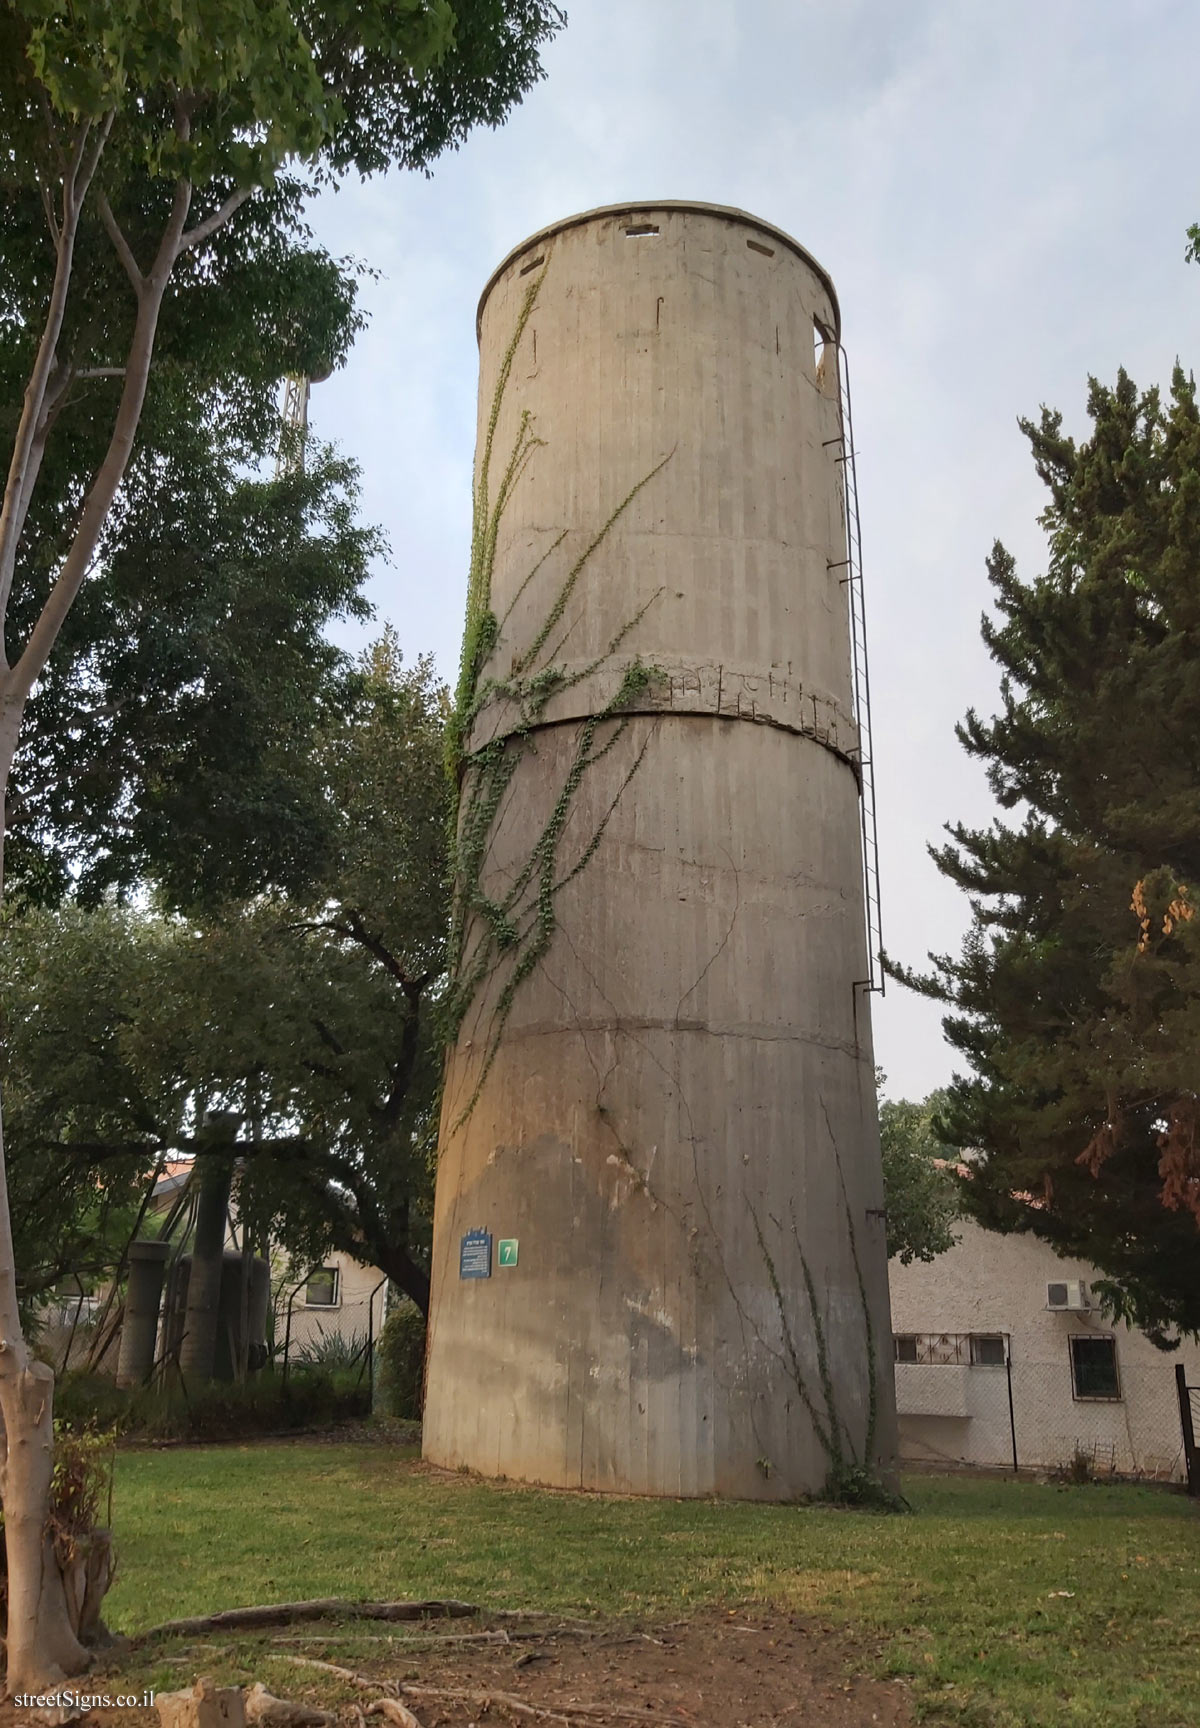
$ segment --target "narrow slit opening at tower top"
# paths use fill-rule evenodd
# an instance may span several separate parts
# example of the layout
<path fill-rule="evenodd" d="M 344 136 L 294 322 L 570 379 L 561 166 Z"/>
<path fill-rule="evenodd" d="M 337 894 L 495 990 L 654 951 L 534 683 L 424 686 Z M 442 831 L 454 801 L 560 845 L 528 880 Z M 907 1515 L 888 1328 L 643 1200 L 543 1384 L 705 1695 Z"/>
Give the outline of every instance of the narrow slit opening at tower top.
<path fill-rule="evenodd" d="M 830 366 L 836 365 L 834 354 L 835 344 L 832 334 L 819 318 L 813 318 L 813 345 L 814 375 L 819 385 L 825 381 Z"/>
<path fill-rule="evenodd" d="M 545 263 L 545 255 L 542 254 L 529 261 L 520 268 L 519 275 L 524 275 L 530 273 L 535 269 Z"/>
<path fill-rule="evenodd" d="M 660 232 L 658 224 L 637 224 L 624 227 L 624 231 L 627 238 L 635 238 L 657 236 Z"/>
<path fill-rule="evenodd" d="M 774 257 L 775 253 L 775 249 L 761 242 L 748 238 L 746 242 L 747 248 L 768 257 Z"/>

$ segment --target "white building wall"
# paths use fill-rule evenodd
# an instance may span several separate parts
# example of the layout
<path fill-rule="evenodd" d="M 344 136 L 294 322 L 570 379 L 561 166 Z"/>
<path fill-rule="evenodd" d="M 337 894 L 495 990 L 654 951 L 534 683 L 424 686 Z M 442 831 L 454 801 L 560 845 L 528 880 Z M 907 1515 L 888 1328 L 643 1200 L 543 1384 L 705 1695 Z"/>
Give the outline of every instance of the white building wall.
<path fill-rule="evenodd" d="M 1108 1322 L 1099 1312 L 1052 1312 L 1046 1306 L 1048 1282 L 1092 1281 L 1101 1275 L 1088 1263 L 1060 1259 L 1053 1249 L 1027 1235 L 1002 1236 L 960 1220 L 956 1246 L 929 1264 L 890 1262 L 889 1274 L 895 1335 L 1007 1335 L 1011 1360 L 1012 1423 L 1005 1366 L 896 1362 L 901 1461 L 1012 1467 L 1014 1430 L 1020 1467 L 1054 1469 L 1082 1449 L 1099 1469 L 1182 1479 L 1182 1444 L 1174 1365 L 1183 1361 L 1189 1383 L 1200 1386 L 1200 1353 L 1194 1345 L 1168 1354 L 1157 1349 L 1141 1332 Z M 1075 1332 L 1114 1338 L 1120 1395 L 1113 1400 L 1075 1397 L 1069 1338 Z"/>
<path fill-rule="evenodd" d="M 294 1281 L 283 1278 L 277 1298 L 277 1338 L 283 1340 L 287 1324 L 286 1309 L 291 1297 L 290 1351 L 293 1358 L 321 1350 L 326 1341 L 336 1337 L 352 1349 L 364 1347 L 370 1335 L 377 1339 L 386 1314 L 387 1281 L 379 1269 L 359 1262 L 344 1252 L 335 1251 L 327 1255 L 323 1266 L 337 1270 L 335 1303 L 308 1304 L 303 1286 L 291 1298 Z"/>

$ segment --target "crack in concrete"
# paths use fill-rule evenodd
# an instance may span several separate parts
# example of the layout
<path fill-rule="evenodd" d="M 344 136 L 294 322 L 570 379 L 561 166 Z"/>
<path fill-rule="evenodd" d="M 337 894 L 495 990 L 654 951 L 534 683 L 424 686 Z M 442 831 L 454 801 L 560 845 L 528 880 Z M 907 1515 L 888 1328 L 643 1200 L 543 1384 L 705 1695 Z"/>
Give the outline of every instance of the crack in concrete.
<path fill-rule="evenodd" d="M 741 892 L 740 875 L 731 855 L 725 847 L 720 848 L 727 860 L 734 884 L 735 892 L 735 900 L 728 927 L 720 943 L 701 971 L 692 985 L 680 996 L 674 1016 L 677 1026 L 684 1001 L 695 991 L 724 951 L 732 935 L 737 920 L 741 902 Z"/>

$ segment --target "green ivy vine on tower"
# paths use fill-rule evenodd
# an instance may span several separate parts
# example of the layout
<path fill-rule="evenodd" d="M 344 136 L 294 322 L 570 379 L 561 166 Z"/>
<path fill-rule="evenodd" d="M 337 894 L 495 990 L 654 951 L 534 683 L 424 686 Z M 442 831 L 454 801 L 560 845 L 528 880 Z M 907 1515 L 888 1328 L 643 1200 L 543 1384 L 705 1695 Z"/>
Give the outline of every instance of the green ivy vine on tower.
<path fill-rule="evenodd" d="M 527 573 L 500 619 L 493 604 L 492 583 L 500 525 L 513 491 L 543 440 L 536 436 L 532 415 L 525 410 L 493 499 L 492 470 L 496 432 L 515 357 L 547 272 L 541 271 L 527 290 L 511 341 L 503 356 L 492 401 L 475 485 L 464 643 L 455 700 L 447 732 L 447 771 L 456 795 L 450 849 L 452 865 L 451 980 L 445 1003 L 447 1042 L 455 1038 L 483 985 L 503 966 L 508 970 L 490 1013 L 483 1051 L 470 1095 L 451 1126 L 457 1129 L 473 1111 L 492 1066 L 516 993 L 550 947 L 556 927 L 556 897 L 593 859 L 612 812 L 641 763 L 647 744 L 642 746 L 573 864 L 563 865 L 559 853 L 564 831 L 584 777 L 617 745 L 629 725 L 631 707 L 660 674 L 637 657 L 627 665 L 613 695 L 579 725 L 573 755 L 549 813 L 526 858 L 498 895 L 485 890 L 484 880 L 498 812 L 518 767 L 533 748 L 532 736 L 553 697 L 581 682 L 612 660 L 662 590 L 656 590 L 641 609 L 618 630 L 598 657 L 571 672 L 555 661 L 560 644 L 551 642 L 586 566 L 636 497 L 671 459 L 669 453 L 629 490 L 571 563 L 529 645 L 512 657 L 508 673 L 491 672 L 513 607 L 568 536 L 564 528 Z M 487 710 L 502 704 L 509 708 L 504 727 L 475 748 L 470 742 Z"/>

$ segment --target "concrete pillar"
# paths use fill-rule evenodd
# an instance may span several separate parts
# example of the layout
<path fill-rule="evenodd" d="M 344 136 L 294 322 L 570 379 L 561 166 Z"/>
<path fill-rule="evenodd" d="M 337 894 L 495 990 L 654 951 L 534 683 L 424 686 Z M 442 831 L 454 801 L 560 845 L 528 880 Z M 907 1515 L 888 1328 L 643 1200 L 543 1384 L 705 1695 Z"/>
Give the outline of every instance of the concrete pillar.
<path fill-rule="evenodd" d="M 136 1241 L 130 1247 L 128 1261 L 128 1278 L 117 1370 L 117 1386 L 135 1387 L 143 1384 L 149 1377 L 155 1363 L 156 1341 L 165 1267 L 170 1250 L 168 1242 Z"/>
<path fill-rule="evenodd" d="M 217 1360 L 219 1319 L 224 1265 L 224 1247 L 233 1170 L 232 1160 L 215 1151 L 203 1153 L 197 1175 L 199 1186 L 194 1242 L 187 1288 L 185 1323 L 179 1358 L 180 1369 L 185 1382 L 198 1383 L 212 1379 Z"/>
<path fill-rule="evenodd" d="M 495 548 L 489 594 L 476 587 L 474 634 L 483 641 L 460 796 L 460 907 L 467 906 L 459 979 L 476 980 L 447 1067 L 439 1152 L 424 1448 L 431 1461 L 546 1483 L 647 1493 L 785 1499 L 820 1490 L 836 1466 L 889 1470 L 896 1447 L 884 1222 L 870 1030 L 855 721 L 852 704 L 836 351 L 841 318 L 830 278 L 794 240 L 750 216 L 709 206 L 657 204 L 592 212 L 536 234 L 503 262 L 482 296 L 477 495 L 486 476 L 489 522 L 476 525 L 477 574 Z M 499 521 L 493 512 L 523 437 Z M 482 832 L 475 878 L 462 862 Z"/>
<path fill-rule="evenodd" d="M 270 1274 L 268 1262 L 260 1257 L 252 1258 L 248 1267 L 242 1253 L 228 1250 L 224 1256 L 217 1335 L 212 1378 L 223 1381 L 236 1380 L 242 1351 L 242 1327 L 246 1323 L 249 1346 L 246 1359 L 248 1368 L 259 1369 L 266 1359 L 265 1337 L 266 1315 L 270 1291 Z"/>
<path fill-rule="evenodd" d="M 267 1319 L 271 1296 L 270 1264 L 266 1258 L 257 1255 L 251 1263 L 248 1308 L 248 1326 L 249 1346 L 247 1360 L 249 1369 L 254 1372 L 264 1367 L 268 1358 L 267 1331 Z"/>

